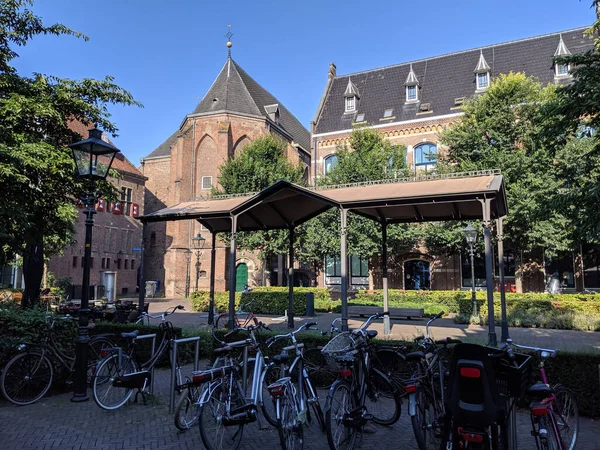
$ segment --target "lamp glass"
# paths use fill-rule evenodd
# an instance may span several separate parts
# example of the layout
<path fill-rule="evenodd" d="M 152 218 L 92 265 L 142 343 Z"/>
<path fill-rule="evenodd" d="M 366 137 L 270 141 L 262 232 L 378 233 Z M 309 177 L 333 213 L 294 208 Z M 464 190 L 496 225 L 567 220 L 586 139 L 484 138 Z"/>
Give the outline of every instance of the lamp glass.
<path fill-rule="evenodd" d="M 191 240 L 194 242 L 194 248 L 197 249 L 201 249 L 204 247 L 206 239 L 204 238 L 199 234 Z"/>
<path fill-rule="evenodd" d="M 469 223 L 467 227 L 462 230 L 466 240 L 469 245 L 471 245 L 475 244 L 477 237 L 478 234 L 476 229 Z"/>

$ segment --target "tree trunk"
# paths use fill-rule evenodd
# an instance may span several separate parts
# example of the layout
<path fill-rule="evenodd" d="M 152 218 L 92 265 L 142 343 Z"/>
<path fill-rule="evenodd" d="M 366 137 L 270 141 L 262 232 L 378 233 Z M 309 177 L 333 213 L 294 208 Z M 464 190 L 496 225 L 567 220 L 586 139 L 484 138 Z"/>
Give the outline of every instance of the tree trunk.
<path fill-rule="evenodd" d="M 524 264 L 522 252 L 518 250 L 515 254 L 515 288 L 517 293 L 523 293 L 523 264 Z"/>
<path fill-rule="evenodd" d="M 23 275 L 25 283 L 25 289 L 23 294 L 22 305 L 25 308 L 29 308 L 39 304 L 39 298 L 44 269 L 44 260 L 43 245 L 40 241 L 35 243 L 29 243 L 23 256 Z"/>

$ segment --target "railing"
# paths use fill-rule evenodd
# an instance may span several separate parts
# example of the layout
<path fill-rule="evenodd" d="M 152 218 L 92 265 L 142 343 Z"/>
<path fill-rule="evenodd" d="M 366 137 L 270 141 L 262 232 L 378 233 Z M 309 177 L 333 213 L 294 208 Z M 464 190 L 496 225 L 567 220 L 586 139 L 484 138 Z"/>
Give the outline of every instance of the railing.
<path fill-rule="evenodd" d="M 148 334 L 146 335 L 142 335 L 135 338 L 137 340 L 143 340 L 152 338 L 151 353 L 151 357 L 150 359 L 154 358 L 155 354 L 156 344 L 156 339 L 157 335 L 155 334 Z M 152 366 L 151 371 L 151 379 L 149 393 L 153 395 L 154 379 L 154 366 Z"/>
<path fill-rule="evenodd" d="M 177 372 L 181 370 L 178 364 L 178 345 L 191 342 L 196 342 L 195 350 L 194 365 L 194 371 L 198 371 L 199 357 L 199 344 L 200 336 L 195 337 L 185 338 L 173 340 L 171 342 L 171 375 L 169 389 L 169 414 L 172 414 L 174 410 L 175 398 L 175 392 L 181 379 L 177 381 Z"/>

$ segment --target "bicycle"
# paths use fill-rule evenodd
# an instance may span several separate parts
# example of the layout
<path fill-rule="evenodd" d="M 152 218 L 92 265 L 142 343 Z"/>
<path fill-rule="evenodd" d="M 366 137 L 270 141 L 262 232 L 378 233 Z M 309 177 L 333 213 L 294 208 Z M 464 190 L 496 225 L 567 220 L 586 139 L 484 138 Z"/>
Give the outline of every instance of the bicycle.
<path fill-rule="evenodd" d="M 401 395 L 386 375 L 377 369 L 371 367 L 370 361 L 373 351 L 368 341 L 378 335 L 375 330 L 367 330 L 372 321 L 390 313 L 386 312 L 373 315 L 359 329 L 349 332 L 343 332 L 334 337 L 322 350 L 329 363 L 338 368 L 340 376 L 330 389 L 325 406 L 327 438 L 331 450 L 350 450 L 354 448 L 358 431 L 370 420 L 381 425 L 391 425 L 399 420 L 401 412 Z"/>
<path fill-rule="evenodd" d="M 312 420 L 309 405 L 313 410 L 321 431 L 325 429 L 325 420 L 316 389 L 312 385 L 309 372 L 304 364 L 303 352 L 305 344 L 297 342 L 295 335 L 302 331 L 311 329 L 318 322 L 307 322 L 296 330 L 289 333 L 271 337 L 267 342 L 269 346 L 282 339 L 289 339 L 293 344 L 283 348 L 281 354 L 274 357 L 274 363 L 280 365 L 281 378 L 267 387 L 275 405 L 277 424 L 282 450 L 302 449 L 303 445 L 303 423 L 311 424 Z M 295 352 L 295 358 L 290 362 L 289 352 Z"/>
<path fill-rule="evenodd" d="M 444 395 L 446 387 L 446 367 L 449 353 L 447 345 L 460 344 L 461 340 L 448 338 L 434 341 L 430 336 L 429 327 L 434 321 L 443 316 L 444 312 L 440 313 L 430 318 L 426 325 L 426 334 L 415 339 L 420 350 L 406 354 L 406 362 L 416 364 L 416 369 L 410 380 L 405 382 L 404 389 L 408 394 L 409 400 L 409 413 L 414 435 L 420 450 L 439 450 L 441 442 L 445 417 L 445 400 Z"/>
<path fill-rule="evenodd" d="M 226 346 L 213 351 L 215 356 L 222 358 L 222 365 L 212 369 L 193 373 L 193 382 L 197 385 L 205 384 L 199 400 L 199 425 L 201 438 L 207 450 L 234 450 L 238 448 L 242 440 L 244 425 L 258 421 L 257 410 L 259 405 L 270 424 L 277 421 L 271 414 L 263 400 L 263 394 L 265 383 L 270 369 L 276 366 L 266 362 L 254 332 L 261 329 L 269 329 L 259 321 L 257 326 L 251 325 L 245 328 L 231 331 L 228 335 L 240 331 L 249 332 L 249 338 L 234 342 L 227 343 L 217 340 Z M 240 348 L 251 348 L 256 349 L 251 387 L 251 393 L 248 398 L 243 386 L 247 380 L 243 373 L 248 369 L 247 351 L 243 353 L 246 357 L 241 365 L 231 354 L 234 350 Z"/>
<path fill-rule="evenodd" d="M 532 425 L 532 434 L 535 438 L 537 450 L 574 450 L 577 441 L 579 425 L 578 408 L 572 392 L 558 384 L 551 387 L 545 370 L 545 361 L 557 357 L 558 350 L 540 348 L 514 344 L 511 339 L 507 339 L 507 344 L 518 349 L 532 351 L 538 356 L 538 365 L 541 381 L 529 387 L 527 394 L 528 398 L 532 401 L 529 406 Z"/>
<path fill-rule="evenodd" d="M 253 312 L 251 311 L 247 312 L 243 311 L 252 304 L 256 300 L 251 300 L 243 305 L 240 303 L 238 310 L 234 312 L 234 329 L 246 328 L 250 325 L 256 320 Z M 218 315 L 215 321 L 215 327 L 217 330 L 228 329 L 229 327 L 229 313 L 226 312 Z M 242 322 L 239 317 L 243 315 L 247 316 Z"/>
<path fill-rule="evenodd" d="M 139 334 L 139 330 L 121 334 L 122 338 L 128 341 L 128 347 L 125 351 L 119 347 L 114 347 L 103 351 L 105 358 L 98 362 L 97 368 L 93 378 L 92 387 L 94 401 L 101 408 L 107 410 L 115 410 L 127 403 L 133 393 L 133 389 L 137 389 L 135 401 L 140 393 L 145 404 L 145 391 L 151 380 L 151 371 L 156 364 L 171 348 L 171 340 L 176 338 L 172 323 L 165 319 L 170 315 L 174 314 L 176 310 L 184 310 L 183 306 L 179 305 L 168 309 L 160 315 L 151 315 L 143 312 L 144 316 L 153 319 L 161 319 L 159 326 L 159 332 L 161 336 L 161 340 L 156 351 L 146 362 L 138 363 L 136 339 Z M 178 389 L 182 384 L 180 367 L 177 362 Z"/>
<path fill-rule="evenodd" d="M 72 383 L 71 379 L 75 369 L 75 357 L 64 353 L 57 345 L 54 338 L 54 328 L 57 318 L 50 316 L 46 316 L 45 321 L 46 328 L 44 337 L 40 343 L 32 344 L 21 344 L 17 347 L 19 351 L 4 367 L 0 380 L 0 387 L 5 398 L 13 404 L 21 406 L 31 404 L 43 397 L 49 391 L 54 379 L 54 366 L 62 367 L 68 373 L 67 380 L 68 384 Z M 88 342 L 88 368 L 87 372 L 88 384 L 92 379 L 97 362 L 101 357 L 101 352 L 106 348 L 110 348 L 116 346 L 111 339 L 112 334 L 102 334 L 91 337 Z M 70 316 L 66 316 L 63 320 L 73 320 Z M 87 328 L 93 328 L 94 324 L 90 324 Z"/>

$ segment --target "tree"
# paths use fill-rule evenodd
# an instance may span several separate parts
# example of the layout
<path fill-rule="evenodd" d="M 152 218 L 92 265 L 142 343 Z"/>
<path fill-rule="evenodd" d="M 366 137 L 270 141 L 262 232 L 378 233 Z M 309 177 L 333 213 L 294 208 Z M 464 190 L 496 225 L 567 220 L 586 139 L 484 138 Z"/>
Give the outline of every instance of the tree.
<path fill-rule="evenodd" d="M 107 132 L 116 135 L 117 128 L 109 119 L 108 104 L 139 105 L 128 92 L 115 84 L 109 75 L 104 80 L 84 79 L 79 81 L 38 74 L 29 77 L 20 75 L 11 64 L 18 55 L 14 48 L 23 46 L 39 34 L 68 35 L 87 40 L 86 36 L 61 24 L 47 26 L 27 8 L 33 5 L 33 0 L 8 0 L 0 3 L 0 193 L 0 243 L 0 264 L 11 260 L 17 254 L 22 254 L 25 283 L 23 306 L 30 306 L 38 300 L 43 270 L 44 256 L 54 254 L 72 241 L 73 229 L 77 214 L 74 204 L 79 194 L 90 189 L 80 180 L 74 179 L 74 164 L 67 145 L 86 136 L 80 136 L 69 128 L 69 121 L 78 121 L 87 124 L 97 124 Z M 100 191 L 110 192 L 110 186 L 106 182 L 99 187 Z"/>
<path fill-rule="evenodd" d="M 543 87 L 534 79 L 519 73 L 498 76 L 486 93 L 465 102 L 464 113 L 460 120 L 441 135 L 441 142 L 449 148 L 442 158 L 442 164 L 453 164 L 457 170 L 500 169 L 505 178 L 510 215 L 505 222 L 504 239 L 507 248 L 524 250 L 529 249 L 542 249 L 549 253 L 556 253 L 573 248 L 573 231 L 568 212 L 556 207 L 565 180 L 558 177 L 555 165 L 557 152 L 561 147 L 562 137 L 548 131 L 555 130 L 560 118 L 553 111 L 557 88 L 551 85 Z M 517 279 L 522 271 L 522 262 L 517 262 Z"/>
<path fill-rule="evenodd" d="M 261 191 L 277 181 L 282 179 L 298 184 L 304 184 L 303 175 L 303 168 L 299 165 L 295 165 L 286 157 L 286 144 L 277 137 L 270 134 L 263 137 L 259 137 L 246 146 L 236 157 L 228 160 L 219 168 L 221 176 L 219 180 L 220 188 L 213 189 L 213 194 L 237 194 Z M 246 233 L 242 232 L 237 234 L 237 245 L 241 248 L 259 251 L 261 258 L 265 261 L 274 255 L 287 253 L 288 232 L 275 230 L 264 232 L 260 231 Z"/>

